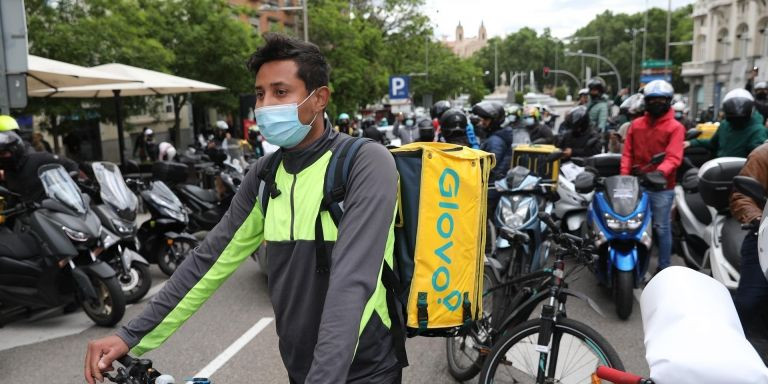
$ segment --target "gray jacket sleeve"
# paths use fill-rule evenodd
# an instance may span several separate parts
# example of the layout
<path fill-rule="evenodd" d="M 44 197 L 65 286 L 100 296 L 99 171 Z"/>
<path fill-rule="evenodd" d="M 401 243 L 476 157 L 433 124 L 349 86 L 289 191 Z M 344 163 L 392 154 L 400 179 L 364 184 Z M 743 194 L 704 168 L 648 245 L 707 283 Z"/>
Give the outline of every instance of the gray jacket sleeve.
<path fill-rule="evenodd" d="M 246 258 L 258 248 L 263 238 L 263 217 L 260 207 L 257 203 L 258 184 L 257 173 L 261 162 L 256 164 L 247 175 L 225 215 L 204 240 L 179 266 L 160 292 L 152 298 L 141 314 L 119 329 L 116 334 L 131 347 L 133 354 L 140 355 L 159 346 L 179 328 L 189 317 L 193 315 Z"/>
<path fill-rule="evenodd" d="M 398 178 L 393 157 L 382 145 L 369 143 L 362 146 L 356 157 L 347 185 L 347 192 L 344 203 L 345 212 L 339 227 L 337 240 L 332 253 L 330 278 L 312 364 L 305 383 L 344 383 L 355 354 L 364 307 L 373 294 L 379 280 L 379 274 L 384 259 L 386 244 L 391 233 L 397 196 Z"/>

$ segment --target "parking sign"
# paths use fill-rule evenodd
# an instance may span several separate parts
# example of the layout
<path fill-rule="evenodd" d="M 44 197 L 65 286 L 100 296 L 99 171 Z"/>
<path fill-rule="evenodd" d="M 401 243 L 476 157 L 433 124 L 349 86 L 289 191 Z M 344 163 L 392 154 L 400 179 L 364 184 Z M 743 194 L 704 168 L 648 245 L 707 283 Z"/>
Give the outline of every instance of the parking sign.
<path fill-rule="evenodd" d="M 389 87 L 389 99 L 407 99 L 409 96 L 409 87 L 410 77 L 403 75 L 398 75 L 394 76 L 390 76 Z"/>

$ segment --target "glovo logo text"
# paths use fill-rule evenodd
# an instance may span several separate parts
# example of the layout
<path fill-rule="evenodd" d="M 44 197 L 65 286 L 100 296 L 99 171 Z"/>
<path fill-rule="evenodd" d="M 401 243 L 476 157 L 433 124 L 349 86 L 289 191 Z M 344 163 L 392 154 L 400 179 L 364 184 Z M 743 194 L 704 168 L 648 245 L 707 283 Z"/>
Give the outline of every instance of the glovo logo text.
<path fill-rule="evenodd" d="M 459 177 L 457 172 L 449 167 L 443 170 L 438 182 L 438 188 L 440 193 L 440 197 L 438 203 L 440 214 L 437 219 L 435 228 L 437 233 L 445 243 L 434 250 L 434 254 L 439 258 L 441 265 L 434 270 L 432 277 L 432 286 L 435 292 L 442 296 L 437 299 L 437 303 L 443 305 L 450 311 L 455 311 L 461 305 L 461 293 L 457 290 L 450 290 L 451 276 L 448 267 L 452 261 L 450 252 L 453 245 L 452 237 L 454 230 L 454 215 L 459 209 L 459 201 L 458 197 L 459 187 Z"/>

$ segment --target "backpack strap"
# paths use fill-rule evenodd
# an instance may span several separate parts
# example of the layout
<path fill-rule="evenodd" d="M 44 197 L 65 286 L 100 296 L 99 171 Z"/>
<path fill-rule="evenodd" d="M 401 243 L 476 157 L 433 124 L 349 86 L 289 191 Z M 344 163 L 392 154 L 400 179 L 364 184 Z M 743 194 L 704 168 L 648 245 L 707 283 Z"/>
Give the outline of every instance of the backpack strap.
<path fill-rule="evenodd" d="M 267 209 L 270 198 L 275 198 L 281 194 L 281 192 L 277 187 L 275 179 L 277 171 L 282 159 L 282 147 L 275 152 L 272 153 L 266 161 L 264 166 L 256 176 L 260 180 L 258 194 L 263 214 L 266 216 Z"/>

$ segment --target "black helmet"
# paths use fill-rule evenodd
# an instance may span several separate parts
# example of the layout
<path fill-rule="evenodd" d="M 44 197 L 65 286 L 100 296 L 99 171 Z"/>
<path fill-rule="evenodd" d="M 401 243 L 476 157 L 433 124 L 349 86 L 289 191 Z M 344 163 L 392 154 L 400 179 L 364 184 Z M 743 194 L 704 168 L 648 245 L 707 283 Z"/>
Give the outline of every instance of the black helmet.
<path fill-rule="evenodd" d="M 433 105 L 430 109 L 430 115 L 432 119 L 440 119 L 440 118 L 444 112 L 451 108 L 451 103 L 447 100 L 440 100 L 433 104 Z"/>
<path fill-rule="evenodd" d="M 368 128 L 372 126 L 376 126 L 374 117 L 368 116 L 364 118 L 363 118 L 361 122 L 361 128 L 364 129 Z"/>
<path fill-rule="evenodd" d="M 466 135 L 466 129 L 468 121 L 467 117 L 459 108 L 451 108 L 443 113 L 440 119 L 440 127 L 444 137 L 447 138 Z"/>
<path fill-rule="evenodd" d="M 751 94 L 747 90 L 740 88 L 728 92 L 723 100 L 723 110 L 726 120 L 734 124 L 742 125 L 750 120 L 754 109 L 754 100 Z"/>
<path fill-rule="evenodd" d="M 19 161 L 24 155 L 26 150 L 22 139 L 13 131 L 4 131 L 0 133 L 0 169 L 8 169 L 15 168 Z"/>
<path fill-rule="evenodd" d="M 483 119 L 490 119 L 491 121 L 490 126 L 485 128 L 490 130 L 497 129 L 504 122 L 505 116 L 505 111 L 503 105 L 500 103 L 492 101 L 483 101 L 472 106 L 472 113 Z"/>
<path fill-rule="evenodd" d="M 432 124 L 432 120 L 426 118 L 422 118 L 417 122 L 417 126 L 419 130 L 419 137 L 420 137 L 419 141 L 426 142 L 430 142 L 434 140 L 434 129 Z"/>
<path fill-rule="evenodd" d="M 567 113 L 565 117 L 565 121 L 571 129 L 575 129 L 579 131 L 584 131 L 588 128 L 590 124 L 590 120 L 587 108 L 584 106 L 579 106 L 572 109 Z"/>
<path fill-rule="evenodd" d="M 587 88 L 591 91 L 596 88 L 601 94 L 605 92 L 605 84 L 603 80 L 599 78 L 591 78 L 587 84 Z"/>

